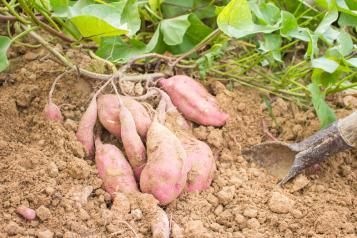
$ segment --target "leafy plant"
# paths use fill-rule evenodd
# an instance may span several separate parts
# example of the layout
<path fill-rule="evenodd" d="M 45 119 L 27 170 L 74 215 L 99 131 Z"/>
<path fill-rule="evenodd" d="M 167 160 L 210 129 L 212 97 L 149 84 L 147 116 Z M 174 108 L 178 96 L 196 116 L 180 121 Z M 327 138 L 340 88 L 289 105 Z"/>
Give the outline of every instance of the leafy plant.
<path fill-rule="evenodd" d="M 355 50 L 357 23 L 357 6 L 354 0 L 320 0 L 312 1 L 224 0 L 188 0 L 184 1 L 164 0 L 139 1 L 135 0 L 80 0 L 76 1 L 64 0 L 13 0 L 9 2 L 2 0 L 3 5 L 0 9 L 0 21 L 7 21 L 9 25 L 13 24 L 22 29 L 18 36 L 11 39 L 7 36 L 0 36 L 0 72 L 9 65 L 5 54 L 11 43 L 18 42 L 21 37 L 29 33 L 38 40 L 39 37 L 31 33 L 39 27 L 69 43 L 83 46 L 95 44 L 97 57 L 115 64 L 124 64 L 134 57 L 138 57 L 150 53 L 157 53 L 175 59 L 168 66 L 188 69 L 197 67 L 201 78 L 209 74 L 256 88 L 262 91 L 295 101 L 304 106 L 313 105 L 323 127 L 335 120 L 334 112 L 325 101 L 325 95 L 356 87 L 356 71 L 357 61 Z M 70 65 L 65 58 L 57 54 L 58 59 L 66 65 Z M 100 77 L 90 72 L 85 72 L 95 77 Z M 39 40 L 45 45 L 45 41 Z"/>

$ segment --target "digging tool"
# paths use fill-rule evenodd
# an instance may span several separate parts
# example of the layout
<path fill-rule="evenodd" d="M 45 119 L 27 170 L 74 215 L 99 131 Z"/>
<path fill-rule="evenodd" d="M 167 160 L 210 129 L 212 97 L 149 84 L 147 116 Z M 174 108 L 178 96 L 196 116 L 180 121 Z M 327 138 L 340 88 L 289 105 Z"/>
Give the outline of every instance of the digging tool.
<path fill-rule="evenodd" d="M 357 147 L 357 112 L 354 112 L 348 116 L 333 123 L 328 127 L 319 131 L 301 142 L 290 144 L 278 141 L 261 143 L 253 146 L 242 153 L 249 157 L 259 165 L 266 168 L 271 174 L 281 179 L 279 183 L 281 186 L 302 172 L 304 169 L 321 162 L 325 160 L 335 153 L 348 149 L 355 148 Z"/>

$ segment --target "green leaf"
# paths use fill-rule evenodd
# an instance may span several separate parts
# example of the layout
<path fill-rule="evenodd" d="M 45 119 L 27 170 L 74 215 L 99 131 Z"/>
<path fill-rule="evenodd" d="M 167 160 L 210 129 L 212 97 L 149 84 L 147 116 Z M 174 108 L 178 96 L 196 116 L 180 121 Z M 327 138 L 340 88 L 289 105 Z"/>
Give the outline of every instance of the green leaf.
<path fill-rule="evenodd" d="M 323 70 L 329 73 L 334 73 L 339 66 L 339 64 L 333 60 L 325 58 L 326 57 L 319 57 L 321 58 L 314 59 L 311 61 L 313 69 L 314 68 L 318 68 Z"/>
<path fill-rule="evenodd" d="M 346 60 L 348 63 L 349 64 L 354 67 L 357 68 L 357 58 L 355 58 L 357 57 Z"/>
<path fill-rule="evenodd" d="M 348 26 L 357 27 L 357 16 L 350 15 L 342 12 L 340 15 L 338 22 L 339 25 L 343 27 L 344 26 Z"/>
<path fill-rule="evenodd" d="M 353 42 L 350 35 L 346 32 L 345 31 L 341 31 L 337 39 L 338 43 L 338 49 L 340 53 L 344 56 L 346 56 L 353 52 Z"/>
<path fill-rule="evenodd" d="M 194 0 L 186 0 L 182 1 L 172 0 L 163 0 L 161 4 L 161 8 L 164 18 L 173 18 L 181 15 L 186 14 L 190 12 L 194 5 Z"/>
<path fill-rule="evenodd" d="M 280 32 L 283 37 L 290 37 L 299 39 L 307 42 L 310 41 L 309 32 L 309 30 L 304 28 L 300 28 L 294 15 L 289 12 L 285 11 L 281 11 L 281 25 Z"/>
<path fill-rule="evenodd" d="M 7 58 L 7 51 L 11 44 L 11 39 L 5 36 L 0 36 L 0 72 L 1 72 L 7 68 L 9 64 L 9 62 Z"/>
<path fill-rule="evenodd" d="M 164 0 L 149 0 L 148 2 L 150 7 L 154 12 L 158 12 L 161 4 L 163 1 Z"/>
<path fill-rule="evenodd" d="M 273 59 L 279 62 L 282 62 L 281 57 L 281 51 L 280 51 L 282 40 L 280 35 L 278 34 L 268 34 L 264 35 L 264 42 L 260 42 L 260 48 L 258 48 L 264 52 L 271 52 Z"/>
<path fill-rule="evenodd" d="M 161 31 L 160 32 L 160 27 L 158 27 L 150 41 L 147 46 L 147 51 L 150 52 L 165 53 L 167 50 L 173 54 L 181 54 L 186 52 L 194 47 L 213 31 L 210 27 L 206 26 L 195 14 L 190 14 L 188 18 L 190 25 L 185 34 L 181 43 L 176 45 L 167 45 L 163 39 L 163 35 Z"/>
<path fill-rule="evenodd" d="M 345 13 L 353 16 L 357 16 L 357 4 L 356 2 L 348 1 L 347 0 L 347 4 L 345 0 L 336 0 L 337 7 L 340 12 L 344 12 Z"/>
<path fill-rule="evenodd" d="M 129 36 L 131 36 L 135 34 L 140 28 L 141 24 L 140 16 L 138 7 L 137 2 L 136 0 L 124 0 L 125 4 L 125 6 L 122 12 L 122 14 L 120 18 L 120 21 L 122 25 L 127 24 L 129 32 Z"/>
<path fill-rule="evenodd" d="M 183 37 L 185 34 L 190 25 L 190 23 L 188 19 L 189 15 L 185 15 L 174 18 L 168 19 L 161 21 L 160 26 L 161 33 L 163 34 L 163 38 L 164 42 L 168 45 L 175 45 L 179 44 L 183 42 Z"/>
<path fill-rule="evenodd" d="M 253 22 L 252 16 L 249 5 L 247 0 L 232 0 L 220 13 L 217 18 L 217 22 L 219 29 L 223 31 L 226 34 L 233 37 L 238 38 L 244 37 L 252 34 L 259 33 L 270 33 L 278 29 L 279 29 L 279 23 L 273 26 L 269 26 L 257 25 Z"/>
<path fill-rule="evenodd" d="M 326 127 L 336 120 L 336 116 L 334 112 L 325 101 L 325 97 L 324 93 L 321 92 L 319 87 L 314 83 L 308 84 L 308 88 L 312 96 L 312 102 L 317 115 L 320 121 L 320 124 L 322 128 Z"/>
<path fill-rule="evenodd" d="M 316 30 L 315 29 L 315 33 L 318 33 L 323 34 L 328 28 L 332 23 L 336 21 L 338 17 L 338 13 L 337 9 L 334 9 L 326 13 L 325 17 L 323 19 L 320 23 Z"/>
<path fill-rule="evenodd" d="M 118 63 L 119 62 L 125 62 L 129 59 L 136 56 L 146 53 L 146 45 L 142 42 L 132 39 L 127 42 L 125 42 L 119 37 L 105 37 L 107 38 L 103 38 L 97 51 L 96 52 L 97 55 L 101 57 L 110 61 Z"/>
<path fill-rule="evenodd" d="M 112 6 L 105 5 L 99 4 L 92 4 L 85 7 L 76 12 L 75 11 L 76 15 L 70 19 L 72 22 L 78 29 L 82 36 L 89 38 L 93 38 L 95 41 L 99 42 L 100 37 L 114 36 L 126 34 L 129 32 L 128 25 L 127 23 L 122 24 L 120 17 L 123 11 L 124 5 L 126 1 L 123 1 L 119 4 L 112 4 Z"/>
<path fill-rule="evenodd" d="M 265 3 L 259 4 L 259 5 L 253 2 L 249 2 L 250 7 L 255 16 L 258 18 L 260 23 L 266 25 L 273 25 L 277 23 L 279 21 L 280 17 L 280 9 L 272 3 Z"/>
<path fill-rule="evenodd" d="M 69 5 L 69 0 L 50 0 L 50 5 L 53 11 L 54 11 L 54 15 L 60 17 L 66 17 Z"/>

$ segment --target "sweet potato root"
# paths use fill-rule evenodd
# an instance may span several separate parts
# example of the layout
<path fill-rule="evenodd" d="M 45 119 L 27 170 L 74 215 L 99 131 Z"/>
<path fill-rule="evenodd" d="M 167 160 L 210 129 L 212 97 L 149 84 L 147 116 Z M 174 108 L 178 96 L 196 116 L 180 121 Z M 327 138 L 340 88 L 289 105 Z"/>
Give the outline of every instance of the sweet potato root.
<path fill-rule="evenodd" d="M 178 138 L 167 128 L 161 124 L 155 119 L 148 130 L 147 139 L 147 151 L 148 161 L 143 170 L 140 179 L 140 187 L 142 192 L 149 193 L 153 195 L 162 205 L 168 204 L 178 197 L 184 188 L 186 183 L 188 170 L 186 162 L 187 158 L 186 152 Z"/>
<path fill-rule="evenodd" d="M 173 103 L 184 116 L 188 119 L 202 125 L 211 126 L 223 126 L 228 119 L 228 115 L 220 110 L 217 103 L 215 99 L 204 87 L 194 80 L 187 76 L 183 75 L 178 75 L 167 79 L 161 79 L 159 82 L 160 86 L 167 92 L 171 99 Z"/>
<path fill-rule="evenodd" d="M 201 191 L 209 187 L 213 179 L 216 168 L 215 160 L 212 152 L 210 148 L 207 144 L 192 137 L 185 136 L 187 137 L 180 137 L 183 146 L 187 154 L 187 163 L 189 166 L 190 170 L 188 174 L 186 189 L 188 192 Z"/>
<path fill-rule="evenodd" d="M 98 97 L 98 116 L 101 123 L 109 132 L 119 138 L 121 137 L 120 121 L 119 114 L 120 109 L 119 107 L 117 95 L 113 94 L 106 94 Z M 140 103 L 135 100 L 124 96 L 120 96 L 124 104 L 131 113 L 135 122 L 136 127 L 139 134 L 142 138 L 146 138 L 147 131 L 151 123 L 151 119 L 148 113 L 144 107 Z"/>
<path fill-rule="evenodd" d="M 91 101 L 88 107 L 82 116 L 82 117 L 79 123 L 78 129 L 76 135 L 77 139 L 82 143 L 85 149 L 88 156 L 91 157 L 94 155 L 94 128 L 97 118 L 97 104 L 96 97 L 94 96 Z"/>
<path fill-rule="evenodd" d="M 146 150 L 144 145 L 137 131 L 136 127 L 135 122 L 132 115 L 125 105 L 121 105 L 120 108 L 121 135 L 121 137 L 127 157 L 131 166 L 132 166 L 134 173 L 135 177 L 139 182 L 140 175 L 146 162 Z"/>
<path fill-rule="evenodd" d="M 99 175 L 103 181 L 103 186 L 106 191 L 114 198 L 116 192 L 130 193 L 134 192 L 138 192 L 138 188 L 136 183 L 132 169 L 122 153 L 116 146 L 109 144 L 103 144 L 98 136 L 95 141 L 96 150 L 95 159 L 97 169 Z"/>
<path fill-rule="evenodd" d="M 45 106 L 43 113 L 45 118 L 49 120 L 54 121 L 63 122 L 63 117 L 59 107 L 50 100 L 49 100 L 47 104 Z"/>
<path fill-rule="evenodd" d="M 36 211 L 23 205 L 22 205 L 20 206 L 16 209 L 16 212 L 21 215 L 24 219 L 29 220 L 34 220 L 36 217 Z"/>
<path fill-rule="evenodd" d="M 154 214 L 151 220 L 151 225 L 152 237 L 155 238 L 169 238 L 170 234 L 170 229 L 168 216 L 164 210 L 157 206 L 155 210 Z"/>

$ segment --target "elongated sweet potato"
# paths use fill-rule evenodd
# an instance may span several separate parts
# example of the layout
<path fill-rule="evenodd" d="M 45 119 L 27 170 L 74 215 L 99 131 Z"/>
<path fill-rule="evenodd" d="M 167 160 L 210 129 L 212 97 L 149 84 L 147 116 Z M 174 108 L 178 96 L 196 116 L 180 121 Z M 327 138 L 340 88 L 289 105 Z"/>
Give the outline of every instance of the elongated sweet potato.
<path fill-rule="evenodd" d="M 130 193 L 134 192 L 138 192 L 138 188 L 136 183 L 132 169 L 122 153 L 116 146 L 109 144 L 103 144 L 98 136 L 95 141 L 96 150 L 95 159 L 97 169 L 99 175 L 103 181 L 103 186 L 106 191 L 114 198 L 116 192 Z"/>
<path fill-rule="evenodd" d="M 151 220 L 151 225 L 152 237 L 155 238 L 169 238 L 170 234 L 170 229 L 168 216 L 164 210 L 157 206 L 155 210 L 154 214 Z"/>
<path fill-rule="evenodd" d="M 82 116 L 82 117 L 79 123 L 78 129 L 76 135 L 77 139 L 84 145 L 86 152 L 89 157 L 92 157 L 94 154 L 94 128 L 97 118 L 97 104 L 96 97 L 94 96 L 91 101 L 88 107 Z"/>
<path fill-rule="evenodd" d="M 120 109 L 119 108 L 118 100 L 117 95 L 113 94 L 106 94 L 98 97 L 98 116 L 101 123 L 109 132 L 119 138 L 121 137 L 120 121 L 119 114 Z M 147 131 L 151 123 L 151 119 L 148 113 L 144 107 L 140 103 L 135 100 L 124 96 L 120 96 L 124 104 L 131 113 L 134 119 L 137 130 L 139 134 L 142 138 L 146 138 Z"/>
<path fill-rule="evenodd" d="M 192 137 L 185 136 L 187 137 L 180 137 L 183 146 L 187 154 L 187 163 L 189 166 L 190 170 L 188 174 L 186 189 L 188 192 L 201 191 L 209 187 L 213 179 L 216 168 L 215 160 L 212 152 L 210 148 L 207 144 Z"/>
<path fill-rule="evenodd" d="M 186 153 L 179 139 L 167 128 L 154 119 L 148 131 L 147 138 L 147 151 L 148 161 L 141 174 L 140 181 L 140 187 L 142 192 L 149 193 L 153 195 L 162 205 L 168 204 L 178 197 L 182 191 L 186 183 L 188 170 L 186 162 Z"/>
<path fill-rule="evenodd" d="M 59 107 L 50 100 L 49 100 L 47 104 L 45 106 L 43 113 L 44 117 L 49 120 L 54 121 L 63 122 L 63 117 Z"/>
<path fill-rule="evenodd" d="M 228 119 L 228 115 L 220 110 L 217 103 L 215 99 L 204 87 L 194 80 L 187 76 L 183 75 L 179 75 L 166 79 L 161 79 L 159 82 L 160 86 L 167 92 L 171 99 L 173 103 L 184 116 L 188 119 L 202 125 L 211 126 L 221 126 L 225 124 Z"/>
<path fill-rule="evenodd" d="M 174 132 L 177 130 L 191 131 L 191 126 L 177 109 L 173 103 L 172 102 L 170 98 L 165 92 L 161 91 L 160 94 L 161 94 L 161 98 L 165 103 L 166 107 L 165 108 L 165 124 L 168 128 Z"/>
<path fill-rule="evenodd" d="M 144 145 L 137 131 L 136 127 L 135 122 L 132 115 L 125 105 L 121 105 L 120 108 L 121 135 L 121 137 L 127 157 L 131 166 L 132 166 L 134 172 L 135 178 L 139 181 L 141 173 L 146 163 L 146 150 Z"/>

